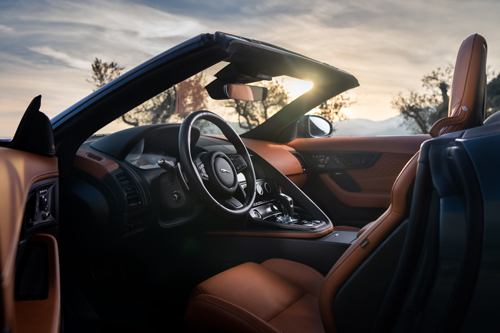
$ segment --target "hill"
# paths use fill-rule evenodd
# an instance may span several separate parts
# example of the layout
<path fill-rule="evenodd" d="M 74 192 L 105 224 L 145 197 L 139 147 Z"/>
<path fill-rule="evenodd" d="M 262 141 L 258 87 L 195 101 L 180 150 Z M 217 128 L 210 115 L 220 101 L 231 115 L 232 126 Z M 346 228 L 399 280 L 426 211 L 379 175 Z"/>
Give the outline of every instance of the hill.
<path fill-rule="evenodd" d="M 365 119 L 349 119 L 334 123 L 335 131 L 331 137 L 365 136 L 390 135 L 406 135 L 413 134 L 403 125 L 402 116 L 396 116 L 394 117 L 380 121 L 376 121 Z"/>

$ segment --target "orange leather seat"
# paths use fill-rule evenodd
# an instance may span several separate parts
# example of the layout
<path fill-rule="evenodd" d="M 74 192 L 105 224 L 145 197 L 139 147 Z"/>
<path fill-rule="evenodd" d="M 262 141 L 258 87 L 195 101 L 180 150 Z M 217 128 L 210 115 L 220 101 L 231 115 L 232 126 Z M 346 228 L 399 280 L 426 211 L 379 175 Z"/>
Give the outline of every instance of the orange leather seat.
<path fill-rule="evenodd" d="M 389 238 L 408 215 L 407 196 L 415 179 L 418 153 L 406 165 L 394 183 L 391 196 L 391 204 L 386 212 L 378 219 L 365 229 L 363 234 L 350 246 L 325 277 L 310 267 L 299 263 L 280 259 L 270 259 L 261 264 L 245 263 L 221 273 L 207 280 L 196 287 L 191 296 L 185 319 L 188 327 L 219 332 L 336 332 L 338 328 L 334 304 L 337 296 L 347 281 L 364 265 L 370 260 L 372 254 Z M 431 135 L 440 135 L 481 125 L 484 118 L 486 78 L 485 72 L 486 62 L 486 42 L 482 36 L 475 34 L 464 40 L 458 53 L 452 88 L 449 117 L 437 121 L 431 130 Z M 352 296 L 361 302 L 372 296 L 365 293 L 358 293 Z M 373 292 L 377 292 L 377 281 L 369 281 L 364 283 L 373 283 Z M 355 301 L 351 306 L 354 312 L 358 311 Z M 369 310 L 378 313 L 378 308 Z"/>
<path fill-rule="evenodd" d="M 192 325 L 199 326 L 216 331 L 222 330 L 220 324 L 224 325 L 223 331 L 232 332 L 276 332 L 276 330 L 284 332 L 324 332 L 319 310 L 318 299 L 325 277 L 315 270 L 305 265 L 291 261 L 280 259 L 270 259 L 261 264 L 251 263 L 246 263 L 221 273 L 205 281 L 196 287 L 191 296 L 190 307 L 185 319 Z"/>

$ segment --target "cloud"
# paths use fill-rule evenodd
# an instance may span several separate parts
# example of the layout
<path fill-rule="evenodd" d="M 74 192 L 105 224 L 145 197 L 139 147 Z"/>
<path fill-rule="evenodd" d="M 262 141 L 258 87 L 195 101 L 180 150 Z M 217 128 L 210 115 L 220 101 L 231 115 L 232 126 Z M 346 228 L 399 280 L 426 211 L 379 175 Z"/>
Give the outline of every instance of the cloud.
<path fill-rule="evenodd" d="M 92 1 L 78 2 L 55 0 L 49 0 L 40 2 L 30 2 L 23 8 L 14 7 L 0 13 L 0 19 L 8 31 L 15 31 L 15 36 L 8 40 L 0 41 L 1 50 L 10 42 L 25 46 L 25 50 L 33 51 L 74 66 L 61 52 L 72 58 L 91 62 L 95 56 L 114 58 L 109 60 L 119 61 L 126 67 L 134 66 L 147 59 L 173 46 L 177 42 L 206 31 L 205 27 L 196 19 L 172 14 L 140 4 L 123 1 Z M 44 62 L 44 58 L 36 57 L 31 60 Z M 33 57 L 33 54 L 22 54 L 26 57 Z"/>
<path fill-rule="evenodd" d="M 8 34 L 14 32 L 14 29 L 8 26 L 7 26 L 0 24 L 0 33 L 4 33 Z"/>
<path fill-rule="evenodd" d="M 2 120 L 16 125 L 12 112 L 17 113 L 20 118 L 31 98 L 39 94 L 43 95 L 42 108 L 51 118 L 93 91 L 92 86 L 85 80 L 91 77 L 90 64 L 96 56 L 106 61 L 116 61 L 128 70 L 157 54 L 201 32 L 206 32 L 206 28 L 197 19 L 172 14 L 138 3 L 132 3 L 125 1 L 101 1 L 75 2 L 55 0 L 46 1 L 25 1 L 0 4 L 0 32 L 3 36 L 0 40 L 0 113 Z M 6 125 L 1 127 L 0 136 L 5 136 Z"/>
<path fill-rule="evenodd" d="M 396 114 L 391 108 L 390 101 L 399 92 L 408 88 L 421 89 L 420 79 L 424 73 L 454 62 L 459 45 L 464 38 L 475 32 L 482 33 L 490 43 L 488 62 L 494 70 L 500 71 L 500 43 L 496 43 L 496 32 L 500 30 L 500 22 L 497 18 L 500 2 L 491 0 L 469 2 L 449 0 L 404 2 L 399 0 L 312 0 L 305 2 L 292 2 L 288 0 L 263 0 L 245 1 L 223 0 L 130 0 L 74 1 L 52 0 L 25 0 L 21 1 L 1 1 L 0 9 L 0 113 L 13 110 L 24 111 L 29 99 L 39 93 L 44 93 L 43 107 L 50 115 L 55 115 L 92 91 L 92 86 L 84 81 L 91 76 L 90 65 L 95 56 L 107 61 L 115 61 L 128 70 L 157 54 L 193 36 L 206 32 L 223 31 L 271 43 L 303 54 L 351 72 L 359 79 L 362 86 L 351 91 L 351 97 L 361 96 L 358 103 L 351 108 L 349 116 L 383 120 Z"/>
<path fill-rule="evenodd" d="M 75 68 L 84 69 L 88 69 L 90 64 L 86 61 L 72 57 L 65 53 L 56 51 L 51 48 L 47 46 L 41 47 L 29 47 L 29 49 L 33 51 L 53 58 L 64 62 L 70 66 Z"/>

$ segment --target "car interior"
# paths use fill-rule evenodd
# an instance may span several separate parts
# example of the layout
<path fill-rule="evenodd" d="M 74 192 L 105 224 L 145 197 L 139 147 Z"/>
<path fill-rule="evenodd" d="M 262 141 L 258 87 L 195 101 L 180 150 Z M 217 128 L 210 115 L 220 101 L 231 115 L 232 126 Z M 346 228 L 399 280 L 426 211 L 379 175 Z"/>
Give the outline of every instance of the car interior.
<path fill-rule="evenodd" d="M 449 116 L 436 122 L 428 135 L 331 138 L 332 125 L 319 117 L 304 114 L 324 101 L 358 85 L 357 79 L 347 72 L 275 46 L 218 32 L 200 35 L 152 59 L 99 90 L 50 121 L 40 110 L 40 95 L 29 106 L 12 141 L 0 144 L 0 164 L 4 177 L 0 187 L 9 194 L 2 204 L 5 215 L 0 224 L 2 276 L 2 310 L 0 321 L 5 331 L 37 332 L 157 332 L 162 331 L 213 332 L 452 331 L 499 327 L 491 318 L 496 306 L 485 309 L 486 299 L 497 292 L 493 276 L 498 273 L 495 242 L 484 235 L 495 230 L 494 220 L 496 196 L 491 166 L 498 158 L 488 153 L 500 128 L 496 114 L 485 120 L 487 44 L 477 33 L 464 40 L 458 52 L 451 89 Z M 225 101 L 231 95 L 249 101 L 265 98 L 257 82 L 284 75 L 313 82 L 313 88 L 289 103 L 260 125 L 240 135 L 222 113 L 191 109 L 181 122 L 136 126 L 105 135 L 95 133 L 152 97 L 220 62 L 224 62 L 205 89 L 212 99 Z M 218 128 L 217 134 L 207 133 L 206 120 Z"/>

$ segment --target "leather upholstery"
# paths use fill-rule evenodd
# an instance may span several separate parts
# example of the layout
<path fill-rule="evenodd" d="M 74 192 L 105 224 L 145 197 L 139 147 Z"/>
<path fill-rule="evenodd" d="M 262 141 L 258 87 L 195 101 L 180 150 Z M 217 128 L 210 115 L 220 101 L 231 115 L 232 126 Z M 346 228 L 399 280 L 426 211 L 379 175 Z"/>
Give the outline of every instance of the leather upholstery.
<path fill-rule="evenodd" d="M 318 297 L 324 278 L 320 273 L 305 265 L 282 259 L 271 259 L 259 265 L 255 263 L 246 263 L 221 273 L 203 282 L 193 291 L 185 318 L 186 322 L 192 327 L 199 327 L 220 332 L 324 332 L 318 308 Z"/>
<path fill-rule="evenodd" d="M 353 243 L 336 263 L 327 275 L 319 297 L 320 311 L 324 326 L 327 332 L 332 332 L 336 330 L 333 306 L 333 301 L 337 292 L 343 283 L 350 275 L 387 236 L 401 223 L 406 214 L 407 209 L 406 200 L 406 195 L 412 184 L 415 178 L 418 158 L 418 152 L 408 163 L 394 183 L 391 200 L 391 204 L 387 211 L 380 217 Z"/>
<path fill-rule="evenodd" d="M 119 167 L 117 163 L 109 158 L 97 153 L 84 148 L 80 148 L 77 152 L 74 161 L 74 166 L 93 175 L 101 180 L 111 172 L 118 169 Z"/>
<path fill-rule="evenodd" d="M 39 300 L 15 301 L 15 321 L 16 333 L 25 332 L 54 333 L 59 332 L 61 309 L 60 284 L 58 246 L 55 238 L 49 234 L 37 234 L 33 236 L 31 241 L 45 243 L 47 247 L 48 273 L 48 288 L 47 299 Z"/>
<path fill-rule="evenodd" d="M 329 138 L 298 138 L 286 144 L 299 152 L 332 151 L 342 152 L 340 151 L 351 152 L 378 152 L 385 153 L 406 154 L 413 155 L 420 147 L 423 141 L 431 138 L 426 135 L 415 135 L 411 136 L 402 136 L 395 140 L 391 136 L 368 137 L 347 137 Z"/>
<path fill-rule="evenodd" d="M 282 173 L 287 176 L 302 174 L 302 167 L 298 161 L 290 152 L 295 150 L 294 149 L 285 145 L 264 141 L 257 140 L 253 139 L 243 138 L 243 141 L 246 147 L 256 152 L 257 153 Z"/>
<path fill-rule="evenodd" d="M 401 224 L 407 214 L 407 195 L 415 179 L 419 152 L 417 153 L 407 163 L 393 184 L 389 207 L 385 213 L 359 233 L 357 238 L 331 269 L 325 278 L 308 266 L 279 259 L 271 259 L 261 264 L 247 263 L 223 272 L 200 284 L 193 293 L 186 315 L 186 322 L 190 325 L 223 332 L 337 332 L 335 312 L 333 307 L 336 295 L 343 284 L 381 243 Z M 486 44 L 481 36 L 473 35 L 465 40 L 459 52 L 452 89 L 451 105 L 453 112 L 451 121 L 439 120 L 433 128 L 434 134 L 440 135 L 469 126 L 481 125 L 484 108 L 484 93 L 476 88 L 483 79 L 481 66 L 485 65 Z M 461 107 L 467 105 L 471 111 L 465 114 L 460 112 Z M 305 141 L 301 141 L 291 145 L 296 149 Z"/>
<path fill-rule="evenodd" d="M 449 117 L 438 120 L 428 133 L 433 137 L 481 125 L 485 117 L 486 81 L 486 61 L 487 45 L 485 40 L 481 35 L 475 34 L 465 39 L 460 47 L 455 66 L 450 96 L 449 111 Z"/>
<path fill-rule="evenodd" d="M 58 159 L 54 157 L 46 157 L 23 151 L 0 147 L 0 189 L 3 194 L 0 204 L 0 210 L 2 214 L 0 218 L 0 264 L 2 284 L 1 292 L 2 310 L 0 314 L 0 325 L 2 329 L 10 329 L 14 322 L 14 282 L 15 260 L 24 212 L 24 208 L 31 186 L 38 181 L 58 176 Z"/>

